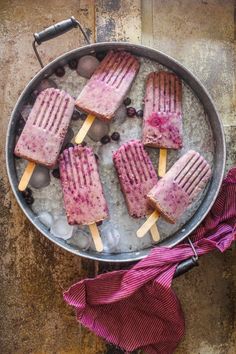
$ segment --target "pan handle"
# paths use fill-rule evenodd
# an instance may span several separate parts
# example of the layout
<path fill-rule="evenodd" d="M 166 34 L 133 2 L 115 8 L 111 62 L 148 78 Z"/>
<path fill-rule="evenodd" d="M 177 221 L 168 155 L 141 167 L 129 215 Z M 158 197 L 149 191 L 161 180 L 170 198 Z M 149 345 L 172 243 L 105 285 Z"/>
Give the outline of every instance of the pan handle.
<path fill-rule="evenodd" d="M 199 265 L 198 260 L 199 258 L 196 250 L 190 238 L 188 236 L 188 241 L 190 246 L 192 249 L 194 255 L 190 258 L 185 260 L 178 264 L 178 265 L 175 272 L 174 277 L 175 278 L 185 273 L 190 270 L 194 267 Z"/>
<path fill-rule="evenodd" d="M 199 266 L 198 258 L 197 260 L 196 257 L 192 257 L 188 259 L 183 261 L 177 266 L 174 276 L 174 278 L 178 277 L 183 274 L 187 272 L 196 266 Z"/>
<path fill-rule="evenodd" d="M 74 28 L 75 28 L 79 27 L 87 43 L 90 44 L 90 43 L 89 39 L 81 25 L 79 21 L 77 20 L 72 16 L 72 17 L 66 20 L 64 20 L 53 25 L 37 33 L 34 33 L 34 40 L 32 45 L 36 56 L 42 68 L 44 67 L 40 56 L 37 50 L 37 48 L 36 44 L 40 45 L 42 43 L 49 40 L 61 35 Z"/>

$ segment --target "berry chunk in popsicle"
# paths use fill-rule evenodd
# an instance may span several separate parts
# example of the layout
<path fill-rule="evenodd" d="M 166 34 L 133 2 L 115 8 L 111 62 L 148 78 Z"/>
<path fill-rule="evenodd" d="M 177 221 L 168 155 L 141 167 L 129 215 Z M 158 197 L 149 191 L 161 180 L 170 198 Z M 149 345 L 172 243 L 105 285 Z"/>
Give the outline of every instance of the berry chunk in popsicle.
<path fill-rule="evenodd" d="M 155 170 L 149 157 L 143 146 L 142 142 L 138 140 L 132 140 L 124 144 L 113 154 L 113 160 L 117 173 L 123 194 L 125 198 L 129 214 L 133 217 L 138 218 L 146 216 L 152 212 L 153 210 L 147 202 L 147 194 L 150 190 L 157 182 L 157 176 Z M 155 242 L 159 240 L 159 236 L 157 228 L 154 228 L 150 231 Z"/>
<path fill-rule="evenodd" d="M 88 225 L 92 234 L 97 251 L 102 251 L 103 248 L 98 229 L 97 228 L 96 223 L 105 219 L 108 218 L 108 209 L 99 175 L 97 163 L 92 149 L 89 147 L 79 145 L 64 150 L 59 159 L 59 165 L 61 181 L 64 199 L 64 203 L 69 224 L 74 225 Z"/>
<path fill-rule="evenodd" d="M 175 223 L 191 204 L 196 197 L 204 190 L 211 176 L 211 168 L 207 161 L 197 152 L 190 150 L 177 161 L 170 169 L 161 180 L 160 179 L 147 195 L 148 200 L 151 206 L 157 209 L 166 220 L 171 223 Z"/>

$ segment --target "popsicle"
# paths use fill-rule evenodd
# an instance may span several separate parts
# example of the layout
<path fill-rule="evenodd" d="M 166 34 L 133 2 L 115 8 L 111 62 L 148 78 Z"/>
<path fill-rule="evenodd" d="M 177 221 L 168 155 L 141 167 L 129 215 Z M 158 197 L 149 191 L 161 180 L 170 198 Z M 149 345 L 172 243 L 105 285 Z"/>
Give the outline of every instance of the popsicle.
<path fill-rule="evenodd" d="M 147 196 L 149 203 L 169 222 L 174 224 L 188 208 L 196 197 L 204 190 L 211 176 L 211 168 L 207 161 L 197 152 L 190 150 L 177 161 L 170 169 L 163 178 L 159 180 L 155 186 L 150 191 Z"/>
<path fill-rule="evenodd" d="M 123 194 L 125 198 L 129 214 L 133 217 L 138 218 L 149 215 L 153 210 L 147 202 L 147 194 L 157 182 L 157 176 L 155 170 L 149 157 L 143 146 L 142 142 L 138 140 L 132 140 L 124 144 L 113 154 L 113 160 L 117 173 Z M 158 239 L 158 232 L 155 227 L 151 230 L 153 238 L 157 241 Z"/>
<path fill-rule="evenodd" d="M 48 88 L 40 93 L 37 98 L 22 132 L 18 140 L 14 150 L 15 155 L 30 161 L 25 172 L 27 176 L 24 174 L 20 182 L 19 187 L 20 191 L 26 188 L 34 168 L 38 164 L 43 165 L 50 168 L 54 166 L 56 162 L 64 139 L 67 131 L 68 127 L 74 108 L 74 99 L 68 94 L 65 91 L 53 88 Z"/>
<path fill-rule="evenodd" d="M 69 224 L 74 225 L 88 225 L 92 234 L 97 251 L 103 251 L 103 246 L 96 223 L 108 218 L 108 207 L 103 192 L 102 186 L 99 175 L 97 163 L 92 149 L 89 147 L 78 145 L 64 150 L 59 159 L 59 165 L 61 181 L 64 198 L 64 203 Z"/>
<path fill-rule="evenodd" d="M 75 103 L 76 107 L 88 114 L 87 118 L 75 139 L 77 144 L 81 143 L 86 135 L 95 118 L 96 117 L 104 121 L 110 121 L 121 104 L 132 84 L 138 72 L 140 66 L 139 62 L 134 56 L 127 52 L 123 51 L 110 51 L 102 61 L 94 73 L 81 92 Z"/>
<path fill-rule="evenodd" d="M 160 148 L 159 170 L 159 175 L 163 177 L 165 173 L 166 169 L 167 149 L 178 149 L 182 147 L 183 143 L 182 120 L 182 84 L 177 75 L 169 72 L 162 71 L 160 72 L 153 72 L 148 75 L 146 86 L 144 114 L 143 133 L 143 141 L 144 145 Z"/>

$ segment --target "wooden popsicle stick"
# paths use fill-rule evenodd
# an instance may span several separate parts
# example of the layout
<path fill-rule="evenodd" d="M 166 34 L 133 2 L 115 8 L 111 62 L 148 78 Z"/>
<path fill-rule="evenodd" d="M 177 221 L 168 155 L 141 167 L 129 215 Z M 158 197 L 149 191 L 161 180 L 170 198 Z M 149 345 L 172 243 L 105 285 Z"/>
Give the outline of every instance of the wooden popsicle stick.
<path fill-rule="evenodd" d="M 20 191 L 24 191 L 27 187 L 34 170 L 36 166 L 36 163 L 34 162 L 29 161 L 23 174 L 19 183 L 18 188 Z"/>
<path fill-rule="evenodd" d="M 83 141 L 89 130 L 95 119 L 95 116 L 89 114 L 85 120 L 82 126 L 77 134 L 75 138 L 75 143 L 77 144 L 81 144 Z"/>
<path fill-rule="evenodd" d="M 159 215 L 158 211 L 155 210 L 147 219 L 144 223 L 137 231 L 137 237 L 141 238 L 142 237 L 146 235 L 146 234 L 154 224 L 155 224 L 159 217 Z"/>
<path fill-rule="evenodd" d="M 161 147 L 159 157 L 158 174 L 161 178 L 162 177 L 164 176 L 166 172 L 167 158 L 167 149 L 164 148 L 163 150 Z"/>
<path fill-rule="evenodd" d="M 99 252 L 102 252 L 103 250 L 103 245 L 100 235 L 99 230 L 96 223 L 94 223 L 89 225 L 88 225 L 94 242 L 96 250 Z"/>
<path fill-rule="evenodd" d="M 154 224 L 150 229 L 150 231 L 152 238 L 154 242 L 158 242 L 160 239 L 160 235 L 156 224 Z"/>

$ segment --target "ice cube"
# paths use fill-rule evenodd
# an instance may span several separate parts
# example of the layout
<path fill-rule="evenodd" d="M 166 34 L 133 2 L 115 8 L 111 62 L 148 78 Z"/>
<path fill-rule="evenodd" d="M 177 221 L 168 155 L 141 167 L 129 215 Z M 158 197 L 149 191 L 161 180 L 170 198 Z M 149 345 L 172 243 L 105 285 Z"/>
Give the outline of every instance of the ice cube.
<path fill-rule="evenodd" d="M 122 104 L 117 110 L 115 113 L 114 118 L 113 116 L 113 121 L 118 121 L 118 123 L 122 124 L 126 119 L 127 115 L 126 112 L 126 108 L 124 104 Z"/>
<path fill-rule="evenodd" d="M 77 68 L 77 73 L 83 77 L 88 78 L 90 78 L 96 69 L 99 64 L 100 64 L 99 60 L 95 57 L 90 55 L 86 55 L 82 57 L 79 60 Z"/>
<path fill-rule="evenodd" d="M 77 247 L 79 250 L 84 251 L 88 250 L 90 248 L 92 241 L 91 236 L 87 233 L 84 231 L 80 229 L 76 229 L 78 230 L 74 231 L 73 235 L 67 242 L 72 245 Z"/>
<path fill-rule="evenodd" d="M 120 234 L 118 230 L 110 223 L 106 223 L 101 226 L 101 236 L 103 243 L 104 248 L 104 252 L 113 253 L 118 251 L 118 249 L 120 238 Z"/>
<path fill-rule="evenodd" d="M 24 105 L 21 111 L 21 115 L 25 122 L 26 122 L 30 113 L 32 109 L 32 105 L 28 104 Z"/>
<path fill-rule="evenodd" d="M 45 187 L 49 185 L 50 183 L 50 175 L 49 171 L 46 167 L 38 165 L 37 165 L 30 179 L 30 181 L 29 183 L 32 187 L 37 189 Z"/>
<path fill-rule="evenodd" d="M 99 160 L 101 162 L 101 166 L 108 167 L 110 167 L 109 168 L 113 166 L 113 161 L 112 156 L 113 158 L 113 151 L 114 153 L 117 149 L 117 143 L 112 141 L 111 140 L 108 144 L 102 145 L 102 143 L 98 150 Z"/>
<path fill-rule="evenodd" d="M 97 119 L 93 122 L 93 123 L 90 129 L 89 130 L 88 135 L 93 141 L 97 142 L 101 140 L 101 138 L 109 133 L 109 126 L 108 124 Z"/>
<path fill-rule="evenodd" d="M 53 218 L 52 214 L 46 211 L 43 211 L 39 213 L 37 217 L 43 225 L 44 225 L 48 228 L 50 228 L 53 222 Z"/>
<path fill-rule="evenodd" d="M 51 224 L 50 232 L 53 236 L 66 240 L 72 237 L 73 232 L 74 228 L 73 226 L 68 224 L 66 216 L 62 215 L 60 215 L 54 217 L 54 221 L 52 225 Z"/>
<path fill-rule="evenodd" d="M 63 150 L 65 146 L 65 145 L 69 143 L 73 139 L 74 135 L 74 132 L 72 128 L 70 127 L 69 127 L 66 134 L 62 147 Z"/>

